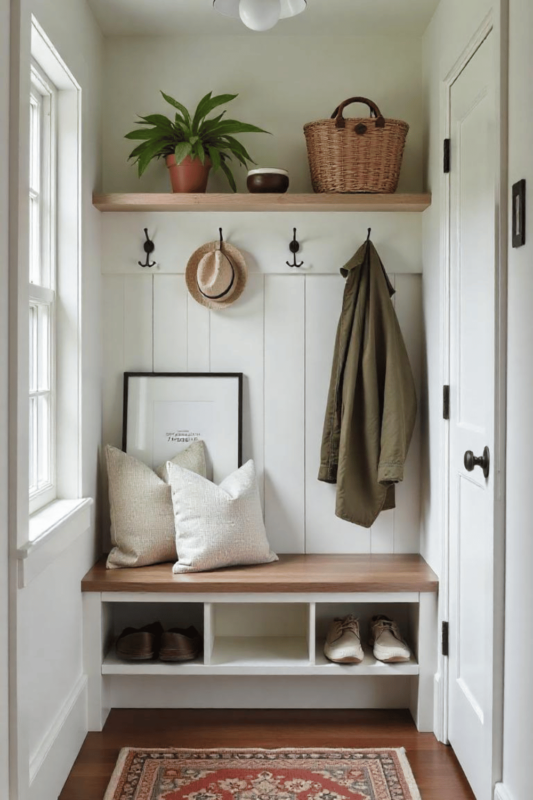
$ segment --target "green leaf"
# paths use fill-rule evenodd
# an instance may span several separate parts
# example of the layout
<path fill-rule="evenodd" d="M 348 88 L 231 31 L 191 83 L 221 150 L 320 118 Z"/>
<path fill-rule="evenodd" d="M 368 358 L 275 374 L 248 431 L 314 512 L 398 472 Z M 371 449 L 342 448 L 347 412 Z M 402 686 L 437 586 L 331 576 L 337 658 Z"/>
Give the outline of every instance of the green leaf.
<path fill-rule="evenodd" d="M 219 170 L 221 166 L 221 160 L 219 151 L 214 147 L 208 145 L 207 149 L 213 168 L 213 173 Z"/>
<path fill-rule="evenodd" d="M 152 115 L 148 115 L 141 118 L 144 123 L 150 124 L 159 127 L 167 129 L 172 129 L 172 122 L 169 118 L 162 114 L 154 114 Z"/>
<path fill-rule="evenodd" d="M 147 168 L 149 164 L 153 159 L 162 155 L 163 146 L 161 139 L 153 142 L 146 142 L 143 148 L 143 150 L 138 159 L 138 168 L 139 176 L 140 178 Z"/>
<path fill-rule="evenodd" d="M 211 92 L 201 100 L 196 110 L 194 117 L 193 127 L 199 125 L 202 120 L 217 107 L 224 105 L 235 99 L 239 95 L 235 94 L 225 94 L 213 97 Z"/>
<path fill-rule="evenodd" d="M 208 135 L 210 131 L 214 130 L 218 124 L 222 119 L 226 113 L 225 111 L 216 117 L 209 120 L 205 120 L 199 127 L 198 133 L 203 139 Z"/>
<path fill-rule="evenodd" d="M 245 123 L 242 123 L 235 120 L 225 120 L 218 125 L 216 129 L 212 132 L 220 136 L 229 134 L 252 133 L 270 133 L 256 126 Z"/>
<path fill-rule="evenodd" d="M 161 136 L 161 131 L 155 128 L 151 128 L 153 129 L 135 130 L 125 135 L 125 139 L 136 140 L 150 139 L 156 136 Z"/>
<path fill-rule="evenodd" d="M 197 155 L 203 165 L 205 164 L 206 156 L 205 150 L 200 140 L 198 140 L 198 141 L 195 148 Z"/>
<path fill-rule="evenodd" d="M 233 192 L 237 192 L 237 188 L 233 174 L 231 170 L 223 159 L 221 162 L 221 168 L 227 178 L 231 188 Z"/>
<path fill-rule="evenodd" d="M 190 127 L 191 125 L 191 119 L 190 114 L 186 107 L 180 103 L 170 96 L 161 91 L 161 93 L 166 102 L 178 110 L 182 114 L 186 124 Z"/>
<path fill-rule="evenodd" d="M 236 139 L 230 136 L 225 136 L 224 139 L 228 144 L 230 148 L 233 152 L 238 153 L 244 157 L 244 158 L 253 163 L 255 163 L 242 143 Z"/>
<path fill-rule="evenodd" d="M 205 114 L 202 114 L 202 108 L 210 101 L 212 96 L 212 92 L 210 92 L 202 98 L 198 105 L 194 114 L 192 125 L 192 131 L 195 132 L 197 131 L 199 123 Z"/>
<path fill-rule="evenodd" d="M 181 142 L 176 146 L 175 150 L 175 154 L 176 162 L 178 165 L 182 163 L 187 156 L 191 155 L 193 148 L 190 142 Z"/>

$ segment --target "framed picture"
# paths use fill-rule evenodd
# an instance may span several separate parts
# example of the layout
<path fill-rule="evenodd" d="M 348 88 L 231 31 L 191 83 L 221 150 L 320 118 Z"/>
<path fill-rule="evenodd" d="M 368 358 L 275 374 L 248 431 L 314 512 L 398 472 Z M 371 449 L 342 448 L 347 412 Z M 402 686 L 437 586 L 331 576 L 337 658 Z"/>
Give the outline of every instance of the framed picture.
<path fill-rule="evenodd" d="M 208 477 L 219 483 L 242 465 L 242 409 L 243 375 L 239 373 L 124 373 L 123 450 L 153 468 L 173 458 L 193 441 L 201 440 L 205 441 L 208 457 Z"/>

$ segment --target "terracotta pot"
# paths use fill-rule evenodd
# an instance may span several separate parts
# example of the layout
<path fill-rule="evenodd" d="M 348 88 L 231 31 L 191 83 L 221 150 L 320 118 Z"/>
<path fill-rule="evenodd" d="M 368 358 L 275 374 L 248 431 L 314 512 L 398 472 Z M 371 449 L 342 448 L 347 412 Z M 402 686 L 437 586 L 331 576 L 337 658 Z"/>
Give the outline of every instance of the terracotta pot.
<path fill-rule="evenodd" d="M 166 157 L 167 167 L 169 171 L 172 188 L 173 193 L 205 193 L 207 188 L 209 172 L 212 166 L 210 160 L 206 159 L 204 164 L 197 158 L 193 159 L 188 155 L 181 164 L 177 166 L 174 154 Z"/>

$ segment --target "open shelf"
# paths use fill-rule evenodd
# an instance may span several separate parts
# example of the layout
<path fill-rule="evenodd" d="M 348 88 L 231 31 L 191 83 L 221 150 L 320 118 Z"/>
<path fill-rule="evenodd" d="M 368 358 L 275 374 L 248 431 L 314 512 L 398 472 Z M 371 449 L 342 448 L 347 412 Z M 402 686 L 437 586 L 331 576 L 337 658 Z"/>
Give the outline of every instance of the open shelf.
<path fill-rule="evenodd" d="M 425 194 L 246 194 L 157 194 L 117 193 L 113 194 L 94 194 L 93 203 L 98 210 L 105 212 L 147 212 L 151 211 L 170 212 L 212 212 L 216 211 L 253 212 L 312 212 L 334 211 L 339 212 L 422 212 L 431 205 L 431 194 Z"/>
<path fill-rule="evenodd" d="M 288 668 L 309 667 L 309 658 L 307 640 L 302 637 L 297 638 L 289 637 L 252 637 L 248 636 L 238 637 L 223 636 L 215 638 L 210 666 L 234 668 L 250 667 L 255 672 L 258 667 L 268 669 L 273 667 Z"/>
<path fill-rule="evenodd" d="M 252 675 L 261 676 L 273 675 L 352 676 L 391 677 L 396 676 L 418 676 L 420 671 L 419 666 L 413 658 L 407 663 L 385 664 L 378 661 L 367 651 L 361 664 L 336 664 L 327 660 L 323 653 L 323 642 L 318 642 L 315 664 L 309 662 L 306 640 L 283 637 L 221 637 L 215 641 L 211 664 L 205 665 L 202 655 L 194 661 L 177 663 L 164 663 L 159 661 L 127 662 L 118 658 L 114 648 L 106 655 L 102 665 L 102 675 L 147 676 Z"/>
<path fill-rule="evenodd" d="M 365 649 L 364 660 L 359 664 L 337 664 L 329 661 L 324 654 L 323 650 L 324 644 L 323 640 L 317 643 L 315 666 L 316 664 L 316 670 L 313 674 L 336 675 L 362 675 L 378 677 L 405 675 L 415 676 L 420 674 L 419 665 L 412 656 L 409 662 L 387 664 L 377 660 L 369 650 Z"/>

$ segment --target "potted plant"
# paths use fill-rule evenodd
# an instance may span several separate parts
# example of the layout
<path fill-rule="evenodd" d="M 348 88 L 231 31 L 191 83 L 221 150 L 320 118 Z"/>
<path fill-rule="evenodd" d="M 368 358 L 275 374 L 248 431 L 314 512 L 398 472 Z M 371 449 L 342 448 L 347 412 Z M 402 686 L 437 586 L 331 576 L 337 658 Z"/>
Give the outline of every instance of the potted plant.
<path fill-rule="evenodd" d="M 238 95 L 225 94 L 213 97 L 211 91 L 201 100 L 193 115 L 180 102 L 162 92 L 163 97 L 176 111 L 173 119 L 159 113 L 139 118 L 137 123 L 140 127 L 127 134 L 125 138 L 142 141 L 131 153 L 128 160 L 133 159 L 138 167 L 139 178 L 153 159 L 165 158 L 170 175 L 173 193 L 198 193 L 206 191 L 210 169 L 223 171 L 233 191 L 237 191 L 234 177 L 228 163 L 233 157 L 247 168 L 250 163 L 255 163 L 243 145 L 234 136 L 243 133 L 268 133 L 262 129 L 250 124 L 224 118 L 226 111 L 208 120 L 209 115 L 217 108 L 235 99 Z"/>

